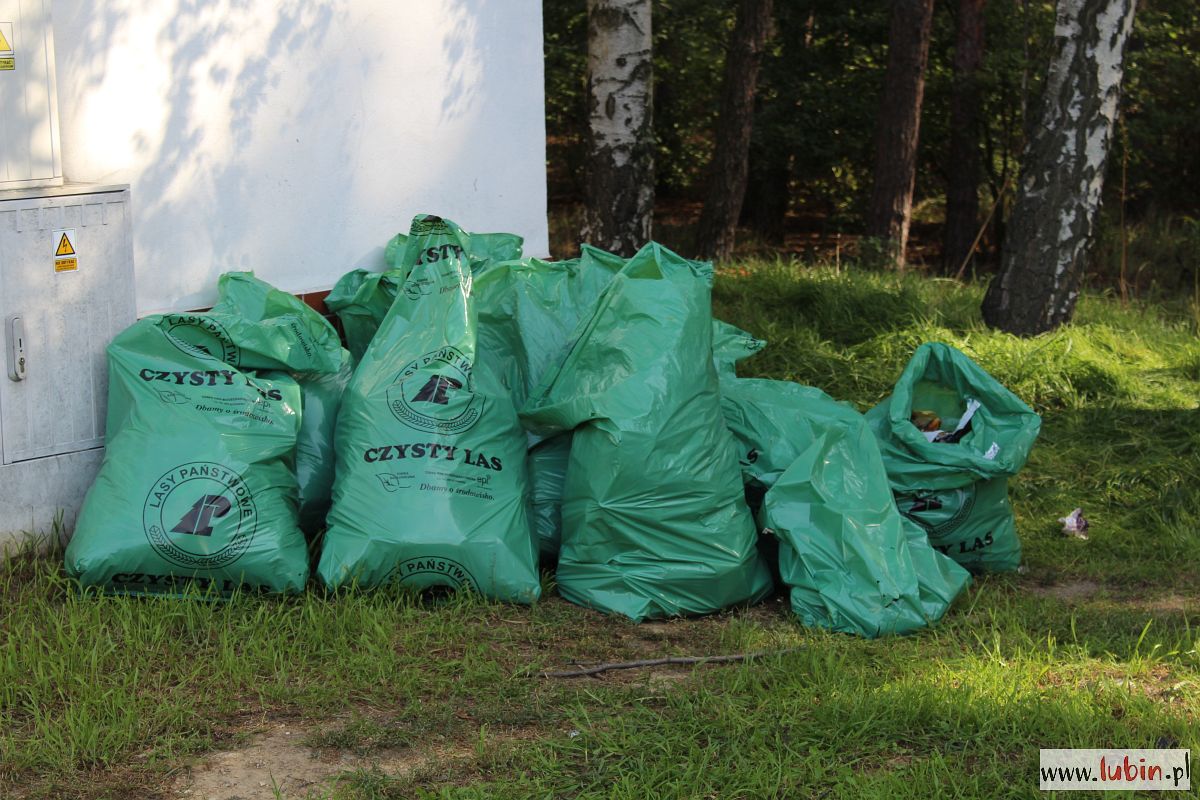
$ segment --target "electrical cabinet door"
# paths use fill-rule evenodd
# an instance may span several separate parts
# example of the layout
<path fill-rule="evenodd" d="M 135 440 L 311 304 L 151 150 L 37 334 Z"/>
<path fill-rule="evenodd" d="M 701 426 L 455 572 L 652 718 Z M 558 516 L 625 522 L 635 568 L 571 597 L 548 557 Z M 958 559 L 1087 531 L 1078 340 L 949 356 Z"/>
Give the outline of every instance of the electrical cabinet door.
<path fill-rule="evenodd" d="M 135 313 L 129 191 L 127 187 L 86 187 L 0 192 L 0 314 L 9 369 L 0 378 L 0 463 L 9 464 L 97 447 L 103 444 L 107 391 L 106 346 L 115 334 L 134 322 Z M 25 361 L 17 370 L 12 362 L 19 352 Z"/>

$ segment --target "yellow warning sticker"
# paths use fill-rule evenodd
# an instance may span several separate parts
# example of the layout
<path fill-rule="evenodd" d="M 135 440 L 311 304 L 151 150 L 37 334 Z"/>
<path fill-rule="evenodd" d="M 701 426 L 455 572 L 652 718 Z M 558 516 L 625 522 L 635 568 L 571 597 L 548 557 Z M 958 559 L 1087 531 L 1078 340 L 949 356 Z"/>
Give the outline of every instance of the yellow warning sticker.
<path fill-rule="evenodd" d="M 54 263 L 54 271 L 57 273 L 78 271 L 78 254 L 75 246 L 76 238 L 76 229 L 59 229 L 53 231 L 53 240 L 55 244 Z"/>
<path fill-rule="evenodd" d="M 54 232 L 57 240 L 55 255 L 56 257 L 77 255 L 73 242 L 75 235 L 75 229 L 68 229 L 64 230 L 59 230 Z"/>
<path fill-rule="evenodd" d="M 15 70 L 15 59 L 10 57 L 5 58 L 0 58 L 0 70 L 9 70 L 7 71 Z"/>
<path fill-rule="evenodd" d="M 14 55 L 12 43 L 13 39 L 13 23 L 9 21 L 0 21 L 0 55 Z"/>

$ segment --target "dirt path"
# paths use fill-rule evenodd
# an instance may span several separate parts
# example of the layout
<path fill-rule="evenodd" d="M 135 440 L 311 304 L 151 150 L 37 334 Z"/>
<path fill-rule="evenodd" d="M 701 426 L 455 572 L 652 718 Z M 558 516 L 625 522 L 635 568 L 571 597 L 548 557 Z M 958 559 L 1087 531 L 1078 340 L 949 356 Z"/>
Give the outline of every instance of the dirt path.
<path fill-rule="evenodd" d="M 411 749 L 394 751 L 384 750 L 361 756 L 345 752 L 311 748 L 304 742 L 315 728 L 286 723 L 272 723 L 260 730 L 243 747 L 210 753 L 175 782 L 172 796 L 205 800 L 274 800 L 278 798 L 323 798 L 332 787 L 337 776 L 346 771 L 376 769 L 392 777 L 404 775 L 426 762 L 432 755 Z"/>

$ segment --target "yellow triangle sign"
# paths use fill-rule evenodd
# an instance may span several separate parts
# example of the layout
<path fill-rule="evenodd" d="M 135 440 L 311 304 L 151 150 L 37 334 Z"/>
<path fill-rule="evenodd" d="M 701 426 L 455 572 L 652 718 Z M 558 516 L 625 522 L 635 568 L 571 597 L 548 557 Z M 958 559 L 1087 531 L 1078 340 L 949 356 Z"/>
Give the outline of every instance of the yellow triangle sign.
<path fill-rule="evenodd" d="M 55 257 L 75 255 L 76 252 L 65 231 L 62 235 L 55 254 Z"/>
<path fill-rule="evenodd" d="M 0 29 L 0 52 L 4 52 L 11 51 L 12 47 L 4 35 L 3 29 Z"/>

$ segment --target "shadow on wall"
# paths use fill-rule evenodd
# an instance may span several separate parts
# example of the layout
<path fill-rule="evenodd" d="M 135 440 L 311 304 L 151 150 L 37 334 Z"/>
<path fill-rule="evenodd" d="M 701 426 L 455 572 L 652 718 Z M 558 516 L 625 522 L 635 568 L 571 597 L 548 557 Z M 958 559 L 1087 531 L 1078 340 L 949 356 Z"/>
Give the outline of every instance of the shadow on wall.
<path fill-rule="evenodd" d="M 425 197 L 444 198 L 442 174 L 460 162 L 459 152 L 472 136 L 487 135 L 477 117 L 503 111 L 479 89 L 487 66 L 506 54 L 490 51 L 504 39 L 479 33 L 510 14 L 492 0 L 448 0 L 405 8 L 365 8 L 348 0 L 231 0 L 227 2 L 124 0 L 59 0 L 55 7 L 60 96 L 74 105 L 64 115 L 64 163 L 70 180 L 133 182 L 140 309 L 201 306 L 211 300 L 219 271 L 253 268 L 270 281 L 293 274 L 329 275 L 356 266 L 380 266 L 387 236 L 406 227 L 411 214 L 430 210 L 453 216 L 454 208 L 426 208 Z M 400 43 L 389 39 L 409 16 L 420 30 L 437 31 L 437 39 L 408 57 L 394 57 Z M 425 118 L 416 136 L 397 124 L 410 105 Z M 384 233 L 365 230 L 363 204 L 393 227 Z M 315 288 L 317 280 L 306 278 L 292 291 Z M 460 137 L 454 127 L 471 129 Z"/>
<path fill-rule="evenodd" d="M 441 122 L 450 122 L 465 116 L 472 110 L 483 65 L 492 62 L 491 39 L 478 36 L 480 19 L 485 18 L 485 24 L 495 30 L 494 20 L 486 18 L 492 15 L 501 13 L 496 4 L 485 0 L 450 0 L 448 7 L 448 18 L 442 43 L 442 48 L 446 62 L 450 67 L 441 107 Z"/>

